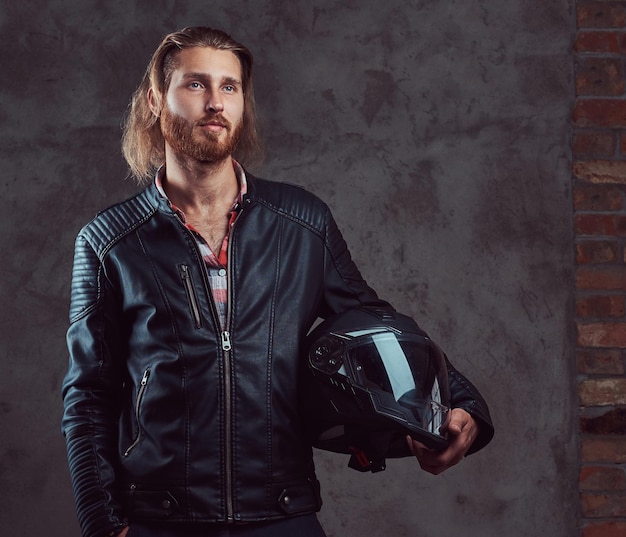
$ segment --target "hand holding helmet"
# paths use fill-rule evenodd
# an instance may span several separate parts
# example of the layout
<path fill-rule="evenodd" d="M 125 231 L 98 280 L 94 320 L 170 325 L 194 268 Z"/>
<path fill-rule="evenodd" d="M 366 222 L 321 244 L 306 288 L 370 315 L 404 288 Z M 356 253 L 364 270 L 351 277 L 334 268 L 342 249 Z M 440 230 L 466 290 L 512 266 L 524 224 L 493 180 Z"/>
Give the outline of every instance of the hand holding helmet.
<path fill-rule="evenodd" d="M 439 474 L 461 461 L 478 435 L 478 425 L 469 413 L 459 408 L 453 408 L 450 412 L 448 422 L 444 429 L 447 433 L 448 445 L 445 450 L 441 451 L 431 449 L 407 435 L 406 440 L 410 450 L 417 459 L 422 469 L 434 475 Z"/>

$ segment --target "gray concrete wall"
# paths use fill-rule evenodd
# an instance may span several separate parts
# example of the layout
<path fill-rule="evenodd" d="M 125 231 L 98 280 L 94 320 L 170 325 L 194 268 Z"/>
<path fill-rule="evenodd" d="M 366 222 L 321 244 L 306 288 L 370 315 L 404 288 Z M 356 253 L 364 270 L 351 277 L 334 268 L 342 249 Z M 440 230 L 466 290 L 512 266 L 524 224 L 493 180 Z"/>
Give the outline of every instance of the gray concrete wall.
<path fill-rule="evenodd" d="M 417 319 L 446 349 L 454 363 L 474 380 L 491 404 L 498 435 L 489 447 L 438 478 L 422 473 L 414 460 L 392 461 L 381 475 L 361 475 L 346 468 L 343 456 L 316 454 L 326 502 L 320 517 L 330 536 L 571 536 L 575 534 L 577 465 L 571 322 L 570 127 L 572 8 L 571 0 L 385 0 L 308 1 L 34 0 L 2 3 L 1 10 L 0 109 L 2 273 L 0 321 L 0 531 L 7 536 L 78 537 L 59 423 L 61 411 L 59 387 L 67 363 L 64 345 L 73 241 L 76 231 L 98 210 L 134 191 L 119 152 L 120 118 L 160 36 L 181 26 L 203 24 L 224 28 L 255 51 L 257 96 L 269 154 L 262 175 L 305 185 L 329 202 L 363 273 L 380 294 Z"/>

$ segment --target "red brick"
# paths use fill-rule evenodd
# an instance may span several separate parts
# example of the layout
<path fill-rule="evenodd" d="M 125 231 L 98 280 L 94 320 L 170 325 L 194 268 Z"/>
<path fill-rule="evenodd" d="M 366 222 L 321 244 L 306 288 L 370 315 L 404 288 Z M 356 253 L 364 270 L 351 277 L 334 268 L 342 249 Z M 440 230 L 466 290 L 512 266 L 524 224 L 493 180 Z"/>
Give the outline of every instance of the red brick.
<path fill-rule="evenodd" d="M 626 490 L 626 476 L 621 468 L 601 466 L 585 466 L 581 468 L 579 479 L 580 490 L 608 491 L 611 490 Z"/>
<path fill-rule="evenodd" d="M 588 493 L 581 494 L 581 507 L 583 517 L 593 517 L 597 518 L 616 517 L 626 516 L 626 495 L 622 494 L 610 494 Z"/>
<path fill-rule="evenodd" d="M 616 142 L 614 133 L 610 131 L 579 131 L 574 134 L 572 148 L 574 156 L 579 157 L 606 157 L 615 154 L 615 146 Z M 620 137 L 620 142 L 623 140 Z"/>
<path fill-rule="evenodd" d="M 574 50 L 579 53 L 584 52 L 609 53 L 616 53 L 620 51 L 620 44 L 617 32 L 607 31 L 579 31 L 576 36 Z"/>
<path fill-rule="evenodd" d="M 578 290 L 626 290 L 626 267 L 607 267 L 597 266 L 593 267 L 587 266 L 583 266 L 576 269 L 575 280 L 575 285 Z"/>
<path fill-rule="evenodd" d="M 591 379 L 580 382 L 578 386 L 579 397 L 581 406 L 604 406 L 626 404 L 626 378 L 617 377 L 612 378 L 596 379 Z"/>
<path fill-rule="evenodd" d="M 626 311 L 625 305 L 626 301 L 626 296 L 588 296 L 590 297 L 578 298 L 576 304 L 576 315 L 580 318 L 614 318 L 623 317 Z"/>
<path fill-rule="evenodd" d="M 577 214 L 574 219 L 575 225 L 575 232 L 579 235 L 615 235 L 616 231 L 615 226 L 615 218 L 613 215 L 599 214 Z"/>
<path fill-rule="evenodd" d="M 578 98 L 574 106 L 573 117 L 575 126 L 580 127 L 626 127 L 626 100 L 620 99 L 610 99 Z"/>
<path fill-rule="evenodd" d="M 585 525 L 582 529 L 581 537 L 624 537 L 626 534 L 626 522 L 618 521 L 603 521 L 601 522 L 595 522 Z"/>
<path fill-rule="evenodd" d="M 575 72 L 576 72 L 575 80 L 576 92 L 577 95 L 597 96 L 618 96 L 624 94 L 624 79 L 621 58 L 614 58 L 582 57 L 577 59 Z"/>
<path fill-rule="evenodd" d="M 596 184 L 626 184 L 626 161 L 592 160 L 594 161 L 578 161 L 574 163 L 573 168 L 574 175 L 580 180 Z"/>
<path fill-rule="evenodd" d="M 577 26 L 580 28 L 616 28 L 623 27 L 626 23 L 626 18 L 623 5 L 597 1 L 578 1 L 577 8 Z"/>
<path fill-rule="evenodd" d="M 616 227 L 615 235 L 622 236 L 626 236 L 626 216 L 616 216 L 615 219 L 615 229 Z"/>
<path fill-rule="evenodd" d="M 616 241 L 598 240 L 587 240 L 578 242 L 575 246 L 576 258 L 576 263 L 581 264 L 599 264 L 614 263 L 618 258 L 618 245 Z"/>
<path fill-rule="evenodd" d="M 597 323 L 583 324 L 577 323 L 578 335 L 578 345 L 584 347 L 599 347 L 622 348 L 626 347 L 626 323 Z M 626 383 L 624 386 L 626 397 Z"/>
<path fill-rule="evenodd" d="M 618 32 L 617 34 L 617 38 L 619 42 L 619 49 L 622 54 L 626 51 L 626 34 L 622 32 Z"/>
<path fill-rule="evenodd" d="M 617 350 L 596 349 L 577 351 L 577 369 L 580 374 L 603 375 L 608 375 L 613 374 L 617 375 L 625 373 L 624 362 L 621 351 Z"/>
<path fill-rule="evenodd" d="M 580 432 L 585 433 L 599 435 L 626 435 L 626 409 L 622 407 L 612 408 L 599 415 L 591 415 L 581 416 L 580 421 Z"/>
<path fill-rule="evenodd" d="M 589 184 L 591 183 L 579 184 L 575 185 L 573 194 L 574 202 L 575 210 L 616 211 L 622 209 L 624 205 L 623 203 L 624 195 L 622 189 L 617 186 Z"/>
<path fill-rule="evenodd" d="M 619 151 L 621 155 L 626 155 L 626 132 L 622 131 L 620 134 L 619 141 Z"/>
<path fill-rule="evenodd" d="M 600 438 L 591 436 L 583 436 L 581 440 L 581 457 L 583 462 L 594 462 L 622 464 L 626 463 L 626 438 L 621 436 Z"/>

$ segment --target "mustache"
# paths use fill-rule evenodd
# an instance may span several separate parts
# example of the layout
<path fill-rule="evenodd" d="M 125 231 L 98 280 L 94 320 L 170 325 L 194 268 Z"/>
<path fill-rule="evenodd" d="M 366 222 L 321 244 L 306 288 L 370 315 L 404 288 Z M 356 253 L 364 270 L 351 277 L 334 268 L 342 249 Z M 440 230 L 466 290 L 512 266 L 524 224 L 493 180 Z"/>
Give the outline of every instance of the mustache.
<path fill-rule="evenodd" d="M 209 124 L 218 124 L 230 130 L 231 128 L 231 123 L 219 113 L 215 113 L 196 121 L 194 125 L 201 126 L 205 126 Z"/>

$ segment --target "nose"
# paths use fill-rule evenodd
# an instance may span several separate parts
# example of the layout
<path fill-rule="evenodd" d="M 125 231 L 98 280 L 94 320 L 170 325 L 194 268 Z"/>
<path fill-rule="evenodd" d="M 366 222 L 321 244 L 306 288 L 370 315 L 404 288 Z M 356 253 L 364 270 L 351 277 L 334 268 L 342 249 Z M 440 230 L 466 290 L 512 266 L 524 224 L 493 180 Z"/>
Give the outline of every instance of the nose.
<path fill-rule="evenodd" d="M 207 102 L 207 110 L 214 112 L 220 112 L 224 110 L 224 105 L 219 92 L 212 91 L 209 96 Z"/>

